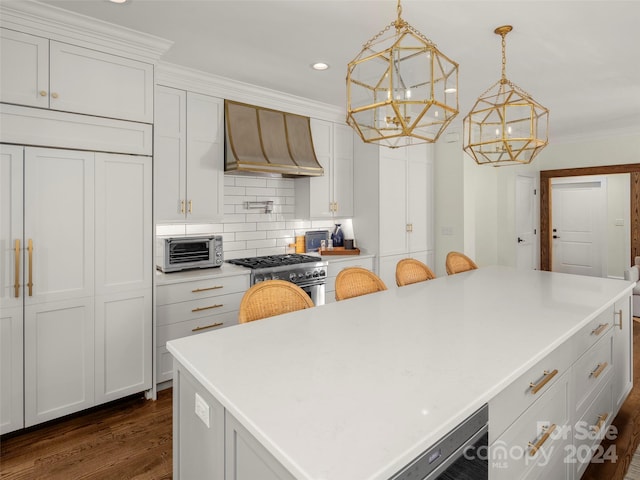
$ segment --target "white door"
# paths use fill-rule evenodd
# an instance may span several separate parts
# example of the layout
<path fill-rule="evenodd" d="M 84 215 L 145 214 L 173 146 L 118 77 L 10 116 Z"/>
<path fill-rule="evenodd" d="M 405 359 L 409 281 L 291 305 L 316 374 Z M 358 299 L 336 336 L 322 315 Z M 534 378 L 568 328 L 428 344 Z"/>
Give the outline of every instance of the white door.
<path fill-rule="evenodd" d="M 535 179 L 532 177 L 517 175 L 515 185 L 516 241 L 516 265 L 518 269 L 528 270 L 535 269 L 537 264 L 536 257 L 536 243 L 537 245 L 535 214 Z"/>
<path fill-rule="evenodd" d="M 605 226 L 606 186 L 604 178 L 586 182 L 571 180 L 553 181 L 552 186 L 552 217 L 551 221 L 552 235 L 552 250 L 553 254 L 552 271 L 591 276 L 603 276 L 603 230 Z"/>

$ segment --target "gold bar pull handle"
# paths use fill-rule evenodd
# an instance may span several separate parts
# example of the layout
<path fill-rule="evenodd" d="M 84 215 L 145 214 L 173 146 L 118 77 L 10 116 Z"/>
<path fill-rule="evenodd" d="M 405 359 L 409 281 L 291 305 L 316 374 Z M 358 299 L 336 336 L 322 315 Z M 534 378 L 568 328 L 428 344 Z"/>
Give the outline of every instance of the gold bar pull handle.
<path fill-rule="evenodd" d="M 592 330 L 591 334 L 594 335 L 598 336 L 601 333 L 608 327 L 608 323 L 603 323 L 605 324 L 601 324 L 593 330 Z"/>
<path fill-rule="evenodd" d="M 28 239 L 28 282 L 27 284 L 29 293 L 27 294 L 32 297 L 33 283 L 33 243 L 32 239 Z"/>
<path fill-rule="evenodd" d="M 608 364 L 608 362 L 603 362 L 596 367 L 596 369 L 589 373 L 589 377 L 591 377 L 598 378 L 601 373 L 607 368 Z"/>
<path fill-rule="evenodd" d="M 15 254 L 15 275 L 14 284 L 15 296 L 17 299 L 20 295 L 20 240 L 16 238 L 14 250 Z"/>
<path fill-rule="evenodd" d="M 212 309 L 218 308 L 223 306 L 223 304 L 217 304 L 213 305 L 204 307 L 200 307 L 193 309 L 192 308 L 192 312 L 197 312 Z"/>
<path fill-rule="evenodd" d="M 192 212 L 192 206 L 193 202 L 194 201 L 190 200 L 188 202 L 188 213 L 191 214 Z"/>
<path fill-rule="evenodd" d="M 192 329 L 192 332 L 195 332 L 211 328 L 217 327 L 223 325 L 223 322 L 217 322 L 212 324 L 203 326 L 199 326 Z"/>
<path fill-rule="evenodd" d="M 620 330 L 622 330 L 623 326 L 623 313 L 622 309 L 621 309 L 616 312 L 614 312 L 614 315 L 619 315 L 620 324 L 615 324 L 615 320 L 614 322 L 614 326 L 619 326 Z"/>
<path fill-rule="evenodd" d="M 543 388 L 552 378 L 558 374 L 558 370 L 554 368 L 554 370 L 550 372 L 546 370 L 543 373 L 543 378 L 537 383 L 530 383 L 529 387 L 531 388 L 531 393 L 535 394 Z"/>
<path fill-rule="evenodd" d="M 592 431 L 593 433 L 597 433 L 601 430 L 605 423 L 608 417 L 608 413 L 605 413 L 597 416 L 598 420 L 596 424 L 592 427 Z"/>
<path fill-rule="evenodd" d="M 198 293 L 200 292 L 214 290 L 223 288 L 224 287 L 220 285 L 216 285 L 216 286 L 201 288 L 199 288 L 192 290 L 192 293 Z"/>
<path fill-rule="evenodd" d="M 543 434 L 538 441 L 534 443 L 530 442 L 527 444 L 530 448 L 530 456 L 534 456 L 537 452 L 547 440 L 556 428 L 556 424 L 552 424 L 551 426 L 542 428 Z"/>
<path fill-rule="evenodd" d="M 182 200 L 180 202 L 180 213 L 183 214 L 185 213 L 185 202 L 186 201 Z"/>

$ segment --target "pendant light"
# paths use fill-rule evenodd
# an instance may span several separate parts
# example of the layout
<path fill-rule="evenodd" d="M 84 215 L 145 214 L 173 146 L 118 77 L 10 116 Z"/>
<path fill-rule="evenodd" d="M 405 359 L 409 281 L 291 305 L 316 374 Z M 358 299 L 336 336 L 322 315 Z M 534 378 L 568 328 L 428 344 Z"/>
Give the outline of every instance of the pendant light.
<path fill-rule="evenodd" d="M 398 0 L 397 9 L 397 19 L 368 41 L 353 61 L 348 64 L 347 81 L 347 122 L 357 132 L 364 142 L 374 143 L 393 148 L 415 144 L 435 142 L 458 113 L 458 64 L 440 52 L 435 44 L 401 18 L 402 8 Z"/>
<path fill-rule="evenodd" d="M 495 166 L 507 165 L 528 164 L 548 143 L 548 124 L 549 110 L 534 100 L 530 95 L 506 78 L 506 35 L 512 30 L 512 26 L 507 25 L 496 28 L 494 32 L 502 37 L 502 77 L 480 96 L 470 112 L 464 119 L 464 149 L 479 164 L 491 164 Z"/>

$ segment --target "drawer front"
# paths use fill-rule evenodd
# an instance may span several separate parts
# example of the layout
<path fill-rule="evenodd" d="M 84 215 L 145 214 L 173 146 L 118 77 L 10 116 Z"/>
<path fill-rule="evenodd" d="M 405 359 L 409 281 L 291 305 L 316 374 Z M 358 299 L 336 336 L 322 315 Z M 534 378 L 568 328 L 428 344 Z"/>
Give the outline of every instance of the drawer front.
<path fill-rule="evenodd" d="M 210 297 L 192 301 L 176 303 L 166 305 L 158 306 L 156 311 L 157 317 L 157 325 L 160 326 L 187 321 L 227 313 L 233 311 L 237 312 L 244 293 L 232 293 L 232 294 Z"/>
<path fill-rule="evenodd" d="M 577 466 L 576 470 L 577 474 L 576 478 L 580 478 L 586 469 L 594 453 L 593 449 L 597 447 L 604 437 L 613 418 L 613 397 L 612 393 L 613 381 L 607 381 L 602 389 L 595 398 L 593 402 L 589 405 L 584 414 L 574 426 L 573 432 L 574 444 L 567 461 Z M 595 455 L 602 459 L 603 452 L 595 451 Z"/>
<path fill-rule="evenodd" d="M 165 305 L 178 302 L 182 302 L 246 291 L 249 287 L 249 275 L 241 275 L 214 279 L 212 278 L 166 285 L 161 285 L 157 287 L 157 305 Z"/>
<path fill-rule="evenodd" d="M 493 442 L 517 417 L 554 385 L 558 379 L 570 369 L 572 348 L 570 342 L 565 342 L 548 355 L 507 387 L 489 402 L 489 417 L 491 427 L 489 431 L 489 443 Z"/>
<path fill-rule="evenodd" d="M 490 456 L 491 478 L 495 480 L 512 480 L 520 478 L 537 464 L 535 470 L 544 470 L 549 463 L 554 463 L 556 455 L 566 455 L 562 445 L 566 444 L 565 434 L 570 423 L 569 412 L 569 375 L 565 374 L 560 377 L 522 416 L 507 429 L 501 437 L 490 445 Z"/>
<path fill-rule="evenodd" d="M 230 312 L 202 317 L 191 320 L 159 326 L 157 330 L 157 347 L 165 345 L 167 341 L 217 329 L 223 328 L 238 324 L 238 312 L 236 310 Z"/>
<path fill-rule="evenodd" d="M 607 333 L 611 328 L 613 326 L 614 320 L 613 306 L 610 306 L 587 325 L 580 330 L 574 337 L 575 353 L 574 358 L 578 358 Z"/>
<path fill-rule="evenodd" d="M 607 381 L 613 372 L 613 364 L 612 329 L 584 354 L 574 365 L 572 373 L 573 377 L 573 387 L 577 416 L 580 417 L 584 408 L 589 402 L 589 398 L 595 390 L 602 387 L 603 383 Z"/>

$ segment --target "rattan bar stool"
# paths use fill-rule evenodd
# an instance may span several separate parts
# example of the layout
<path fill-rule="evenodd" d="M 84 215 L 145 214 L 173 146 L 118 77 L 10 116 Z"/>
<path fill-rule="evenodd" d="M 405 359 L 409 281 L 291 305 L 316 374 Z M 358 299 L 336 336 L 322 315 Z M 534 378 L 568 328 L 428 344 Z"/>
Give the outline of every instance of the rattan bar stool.
<path fill-rule="evenodd" d="M 424 281 L 435 279 L 437 277 L 430 268 L 421 261 L 411 258 L 407 258 L 399 261 L 396 266 L 396 282 L 397 286 L 403 286 Z"/>
<path fill-rule="evenodd" d="M 459 252 L 452 251 L 447 254 L 445 265 L 447 274 L 451 275 L 471 270 L 479 269 L 475 262 L 465 255 Z"/>
<path fill-rule="evenodd" d="M 335 299 L 338 301 L 350 298 L 386 290 L 387 288 L 383 281 L 374 273 L 362 267 L 349 267 L 340 271 L 336 277 L 335 286 Z"/>
<path fill-rule="evenodd" d="M 296 285 L 290 282 L 282 280 L 268 280 L 256 284 L 246 291 L 240 303 L 238 318 L 241 324 L 281 314 L 308 308 L 314 307 L 314 303 L 306 292 Z"/>

